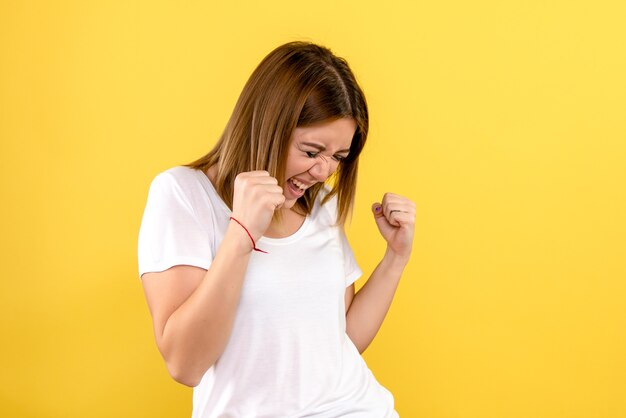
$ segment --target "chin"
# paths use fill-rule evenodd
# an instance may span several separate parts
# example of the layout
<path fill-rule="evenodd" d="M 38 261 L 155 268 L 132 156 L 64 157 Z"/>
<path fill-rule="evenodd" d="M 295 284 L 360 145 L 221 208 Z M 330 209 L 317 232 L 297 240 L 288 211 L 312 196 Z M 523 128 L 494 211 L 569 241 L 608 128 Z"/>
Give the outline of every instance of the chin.
<path fill-rule="evenodd" d="M 297 200 L 298 199 L 286 199 L 282 206 L 282 209 L 291 209 L 295 204 Z"/>

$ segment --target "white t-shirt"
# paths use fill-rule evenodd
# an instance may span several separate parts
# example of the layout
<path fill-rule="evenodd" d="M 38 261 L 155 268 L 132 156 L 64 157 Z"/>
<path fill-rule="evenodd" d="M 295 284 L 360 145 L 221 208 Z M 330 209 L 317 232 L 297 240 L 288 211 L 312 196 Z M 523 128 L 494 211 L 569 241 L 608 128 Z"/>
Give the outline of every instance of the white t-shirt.
<path fill-rule="evenodd" d="M 240 418 L 279 417 L 345 417 L 382 418 L 397 417 L 392 394 L 378 383 L 346 333 L 344 292 L 362 273 L 355 260 L 342 228 L 335 226 L 337 198 L 320 207 L 322 192 L 300 229 L 289 237 L 278 239 L 261 237 L 256 245 L 269 253 L 253 252 L 250 258 L 231 335 L 224 352 L 213 366 L 207 370 L 193 394 L 193 418 L 234 417 Z M 175 167 L 158 175 L 152 182 L 139 234 L 139 273 L 163 271 L 175 265 L 190 265 L 208 269 L 226 231 L 231 213 L 203 172 L 185 167 Z"/>

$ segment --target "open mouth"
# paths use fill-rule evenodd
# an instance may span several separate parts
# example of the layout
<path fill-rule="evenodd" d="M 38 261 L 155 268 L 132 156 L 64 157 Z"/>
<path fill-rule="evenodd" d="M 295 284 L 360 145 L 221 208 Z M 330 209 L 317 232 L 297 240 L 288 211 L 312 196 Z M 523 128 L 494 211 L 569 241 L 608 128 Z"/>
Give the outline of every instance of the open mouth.
<path fill-rule="evenodd" d="M 292 194 L 298 198 L 301 197 L 309 186 L 305 185 L 305 184 L 300 182 L 294 178 L 290 178 L 287 182 L 288 187 Z"/>

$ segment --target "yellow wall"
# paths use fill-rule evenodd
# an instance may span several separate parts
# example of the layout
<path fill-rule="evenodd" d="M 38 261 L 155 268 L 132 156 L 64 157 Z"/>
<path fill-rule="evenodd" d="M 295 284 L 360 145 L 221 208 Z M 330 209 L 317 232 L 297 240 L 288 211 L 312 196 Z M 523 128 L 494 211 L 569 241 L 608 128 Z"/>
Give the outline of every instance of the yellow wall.
<path fill-rule="evenodd" d="M 371 271 L 383 248 L 368 209 L 387 190 L 411 196 L 418 208 L 414 255 L 382 330 L 364 356 L 378 379 L 394 393 L 400 416 L 434 418 L 626 418 L 626 25 L 626 7 L 624 1 L 545 1 L 297 2 L 256 2 L 246 5 L 212 1 L 5 1 L 0 2 L 0 183 L 1 187 L 0 252 L 2 256 L 0 294 L 0 417 L 188 417 L 192 392 L 169 378 L 153 341 L 150 318 L 137 275 L 136 238 L 150 180 L 159 171 L 192 160 L 207 151 L 221 132 L 244 83 L 259 60 L 278 44 L 299 38 L 323 43 L 349 60 L 369 99 L 372 130 L 363 159 L 355 217 L 348 231 L 362 268 Z"/>

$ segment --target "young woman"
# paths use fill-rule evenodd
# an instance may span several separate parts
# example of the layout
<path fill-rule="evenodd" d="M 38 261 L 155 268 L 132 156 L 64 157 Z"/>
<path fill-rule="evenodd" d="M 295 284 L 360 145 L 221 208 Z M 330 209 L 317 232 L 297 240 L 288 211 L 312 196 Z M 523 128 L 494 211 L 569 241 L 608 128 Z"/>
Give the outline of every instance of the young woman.
<path fill-rule="evenodd" d="M 355 295 L 354 282 L 361 274 L 342 227 L 353 205 L 359 156 L 368 134 L 368 112 L 365 98 L 346 61 L 333 55 L 329 49 L 310 43 L 294 42 L 278 47 L 265 58 L 251 76 L 218 143 L 208 154 L 189 165 L 172 168 L 160 174 L 152 181 L 139 235 L 139 270 L 153 321 L 156 342 L 173 379 L 193 388 L 193 417 L 396 417 L 393 396 L 377 382 L 360 355 L 375 336 L 389 308 L 403 270 L 410 257 L 414 231 L 415 206 L 409 199 L 389 193 L 372 206 L 373 216 L 387 245 L 386 253 L 364 286 Z"/>

